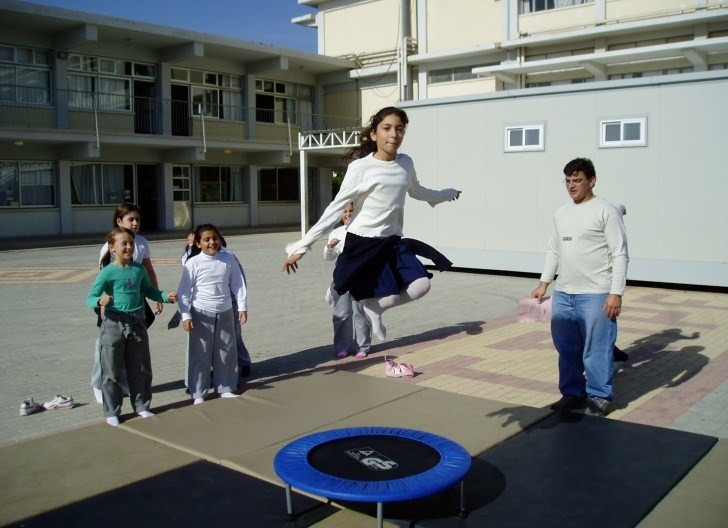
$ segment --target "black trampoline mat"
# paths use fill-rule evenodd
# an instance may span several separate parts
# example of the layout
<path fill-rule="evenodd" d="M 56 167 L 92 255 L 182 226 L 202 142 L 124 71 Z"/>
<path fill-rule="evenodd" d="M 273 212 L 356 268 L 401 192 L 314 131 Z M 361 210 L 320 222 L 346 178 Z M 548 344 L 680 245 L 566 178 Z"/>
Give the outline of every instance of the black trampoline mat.
<path fill-rule="evenodd" d="M 464 520 L 446 518 L 419 521 L 415 526 L 430 527 L 549 528 L 631 528 L 637 525 L 653 508 L 693 467 L 717 442 L 716 438 L 696 434 L 561 411 L 477 457 L 466 481 L 466 501 L 471 514 Z"/>
<path fill-rule="evenodd" d="M 439 452 L 431 446 L 410 438 L 386 435 L 361 435 L 341 438 L 323 443 L 311 449 L 307 456 L 308 463 L 317 470 L 332 476 L 355 481 L 381 481 L 405 478 L 428 471 L 437 465 L 441 458 Z"/>

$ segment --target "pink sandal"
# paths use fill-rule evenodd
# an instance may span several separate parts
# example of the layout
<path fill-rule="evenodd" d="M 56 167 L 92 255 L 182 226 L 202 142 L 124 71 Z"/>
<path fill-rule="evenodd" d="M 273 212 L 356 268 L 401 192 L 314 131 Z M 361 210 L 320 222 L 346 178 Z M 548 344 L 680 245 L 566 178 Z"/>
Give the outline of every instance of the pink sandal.
<path fill-rule="evenodd" d="M 388 377 L 393 377 L 398 378 L 405 377 L 410 378 L 414 376 L 414 368 L 412 364 L 407 363 L 403 363 L 399 364 L 385 357 L 385 372 Z"/>

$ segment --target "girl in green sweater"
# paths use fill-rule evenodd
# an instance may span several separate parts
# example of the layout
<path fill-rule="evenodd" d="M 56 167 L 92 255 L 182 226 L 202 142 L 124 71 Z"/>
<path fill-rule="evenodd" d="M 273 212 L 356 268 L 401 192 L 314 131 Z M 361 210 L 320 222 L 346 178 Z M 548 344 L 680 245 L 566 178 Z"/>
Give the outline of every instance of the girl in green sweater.
<path fill-rule="evenodd" d="M 108 246 L 115 255 L 115 260 L 100 271 L 85 301 L 89 308 L 104 307 L 105 318 L 100 328 L 100 350 L 103 409 L 107 422 L 113 426 L 118 426 L 123 398 L 121 383 L 121 370 L 125 366 L 128 378 L 130 399 L 135 412 L 145 418 L 154 415 L 150 412 L 152 371 L 147 331 L 144 321 L 145 297 L 160 302 L 174 303 L 178 299 L 175 292 L 165 293 L 154 287 L 145 268 L 140 264 L 133 261 L 134 249 L 134 233 L 128 229 L 117 227 L 108 234 Z"/>

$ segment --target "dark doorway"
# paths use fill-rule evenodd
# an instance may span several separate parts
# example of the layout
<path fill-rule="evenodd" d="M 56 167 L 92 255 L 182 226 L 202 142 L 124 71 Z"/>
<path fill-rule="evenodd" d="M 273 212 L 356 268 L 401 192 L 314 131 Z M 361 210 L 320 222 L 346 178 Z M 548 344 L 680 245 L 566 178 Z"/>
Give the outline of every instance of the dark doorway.
<path fill-rule="evenodd" d="M 137 169 L 138 203 L 142 213 L 142 232 L 157 231 L 161 230 L 161 215 L 163 211 L 163 207 L 158 206 L 161 202 L 159 194 L 159 167 L 155 165 L 138 164 Z"/>
<path fill-rule="evenodd" d="M 172 85 L 171 87 L 172 109 L 172 134 L 179 136 L 191 136 L 190 123 L 189 86 L 181 85 Z"/>
<path fill-rule="evenodd" d="M 150 134 L 159 133 L 159 107 L 157 103 L 155 84 L 151 82 L 138 81 L 134 80 L 134 102 L 135 124 L 135 133 Z"/>

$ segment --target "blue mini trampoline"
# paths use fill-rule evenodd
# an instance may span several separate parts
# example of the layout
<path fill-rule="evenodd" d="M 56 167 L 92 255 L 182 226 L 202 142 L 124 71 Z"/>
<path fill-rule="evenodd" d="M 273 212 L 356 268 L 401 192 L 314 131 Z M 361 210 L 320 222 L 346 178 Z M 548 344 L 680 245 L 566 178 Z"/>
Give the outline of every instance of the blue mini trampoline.
<path fill-rule="evenodd" d="M 320 432 L 293 441 L 279 451 L 274 460 L 274 469 L 285 484 L 288 520 L 294 519 L 291 491 L 291 486 L 325 498 L 356 502 L 377 502 L 377 527 L 383 525 L 383 503 L 410 500 L 426 497 L 448 489 L 460 483 L 461 502 L 460 515 L 465 517 L 464 492 L 464 480 L 471 468 L 471 457 L 462 446 L 441 436 L 417 430 L 382 427 L 356 427 Z"/>

